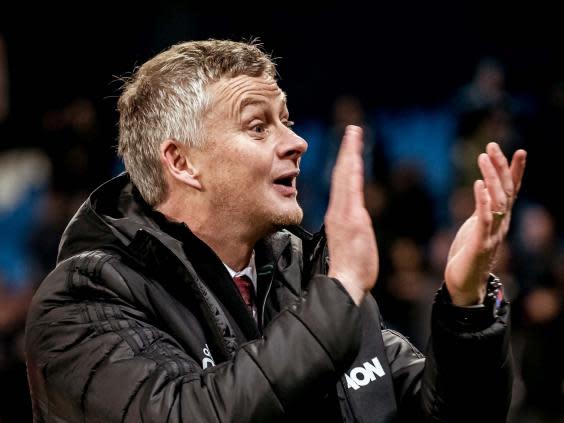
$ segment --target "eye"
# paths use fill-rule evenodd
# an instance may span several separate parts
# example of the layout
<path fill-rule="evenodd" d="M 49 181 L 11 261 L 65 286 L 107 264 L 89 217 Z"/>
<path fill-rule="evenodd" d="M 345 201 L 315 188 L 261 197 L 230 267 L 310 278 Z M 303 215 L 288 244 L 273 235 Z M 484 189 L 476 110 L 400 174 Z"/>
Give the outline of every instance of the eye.
<path fill-rule="evenodd" d="M 251 131 L 254 133 L 258 134 L 262 134 L 266 132 L 266 129 L 264 124 L 260 123 L 251 127 Z"/>
<path fill-rule="evenodd" d="M 287 120 L 282 120 L 282 122 L 286 127 L 291 128 L 293 127 L 295 123 L 292 121 L 285 119 Z"/>

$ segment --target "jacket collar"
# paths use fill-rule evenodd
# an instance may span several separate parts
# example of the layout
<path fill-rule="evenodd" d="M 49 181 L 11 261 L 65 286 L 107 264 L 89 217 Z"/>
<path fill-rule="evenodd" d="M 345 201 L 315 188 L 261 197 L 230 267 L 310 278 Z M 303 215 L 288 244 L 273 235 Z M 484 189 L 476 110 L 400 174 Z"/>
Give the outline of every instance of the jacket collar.
<path fill-rule="evenodd" d="M 123 173 L 107 182 L 95 190 L 79 210 L 66 229 L 61 242 L 59 253 L 59 261 L 86 250 L 98 249 L 116 249 L 149 271 L 167 269 L 176 269 L 178 273 L 182 273 L 177 264 L 182 263 L 184 269 L 188 270 L 188 279 L 199 291 L 203 290 L 203 281 L 227 308 L 237 314 L 235 310 L 246 311 L 234 319 L 242 325 L 241 329 L 247 338 L 257 337 L 258 333 L 254 320 L 248 315 L 227 271 L 213 250 L 191 232 L 185 224 L 170 221 L 163 215 L 146 204 L 130 181 L 128 173 Z M 267 237 L 257 243 L 257 269 L 259 273 L 266 267 L 271 266 L 296 296 L 301 292 L 301 272 L 303 267 L 301 251 L 301 240 L 286 231 L 282 230 Z"/>

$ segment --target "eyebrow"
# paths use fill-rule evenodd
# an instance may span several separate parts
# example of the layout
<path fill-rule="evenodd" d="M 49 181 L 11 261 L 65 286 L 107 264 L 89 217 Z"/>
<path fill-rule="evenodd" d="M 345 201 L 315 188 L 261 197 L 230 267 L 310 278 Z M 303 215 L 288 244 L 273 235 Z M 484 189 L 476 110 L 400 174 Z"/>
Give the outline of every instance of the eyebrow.
<path fill-rule="evenodd" d="M 244 108 L 251 105 L 260 104 L 268 104 L 269 102 L 265 99 L 254 96 L 250 96 L 245 98 L 241 101 L 241 102 L 239 106 L 239 112 L 242 112 Z M 287 97 L 286 93 L 282 90 L 282 97 L 281 101 L 283 107 L 287 107 Z"/>

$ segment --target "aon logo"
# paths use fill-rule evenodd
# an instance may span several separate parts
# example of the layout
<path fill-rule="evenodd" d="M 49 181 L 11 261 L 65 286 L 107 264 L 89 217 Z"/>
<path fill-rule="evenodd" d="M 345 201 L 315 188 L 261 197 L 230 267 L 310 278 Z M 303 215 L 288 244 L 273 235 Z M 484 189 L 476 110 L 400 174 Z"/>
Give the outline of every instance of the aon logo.
<path fill-rule="evenodd" d="M 381 377 L 385 375 L 385 373 L 377 357 L 375 357 L 369 362 L 365 362 L 362 366 L 356 367 L 351 370 L 349 374 L 344 374 L 347 382 L 347 388 L 357 390 L 375 380 L 376 380 L 376 376 Z"/>
<path fill-rule="evenodd" d="M 205 369 L 209 367 L 215 366 L 215 363 L 210 352 L 209 348 L 207 344 L 206 343 L 203 349 L 204 356 L 205 356 L 202 361 L 202 368 Z"/>

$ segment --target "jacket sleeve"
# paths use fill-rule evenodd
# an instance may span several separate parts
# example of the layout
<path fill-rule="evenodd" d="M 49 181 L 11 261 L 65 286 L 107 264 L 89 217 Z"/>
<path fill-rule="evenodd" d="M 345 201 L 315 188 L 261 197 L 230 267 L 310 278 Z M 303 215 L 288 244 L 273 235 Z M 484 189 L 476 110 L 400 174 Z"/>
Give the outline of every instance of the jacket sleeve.
<path fill-rule="evenodd" d="M 322 275 L 313 278 L 308 294 L 276 317 L 266 329 L 262 339 L 242 345 L 231 360 L 205 370 L 167 333 L 132 301 L 125 282 L 111 260 L 101 264 L 100 278 L 95 280 L 63 263 L 43 282 L 35 296 L 28 318 L 26 336 L 26 355 L 35 416 L 38 421 L 129 422 L 183 421 L 204 422 L 253 422 L 278 421 L 304 398 L 326 386 L 332 386 L 355 356 L 360 342 L 360 321 L 358 308 L 338 282 Z"/>
<path fill-rule="evenodd" d="M 462 422 L 486 421 L 491 422 L 505 422 L 511 398 L 512 374 L 512 362 L 508 327 L 509 307 L 507 303 L 503 304 L 496 318 L 491 317 L 489 322 L 484 325 L 484 318 L 472 316 L 472 312 L 448 304 L 434 303 L 431 322 L 432 330 L 426 358 L 402 336 L 394 331 L 384 330 L 383 334 L 386 350 L 394 381 L 394 388 L 398 403 L 399 421 Z"/>

